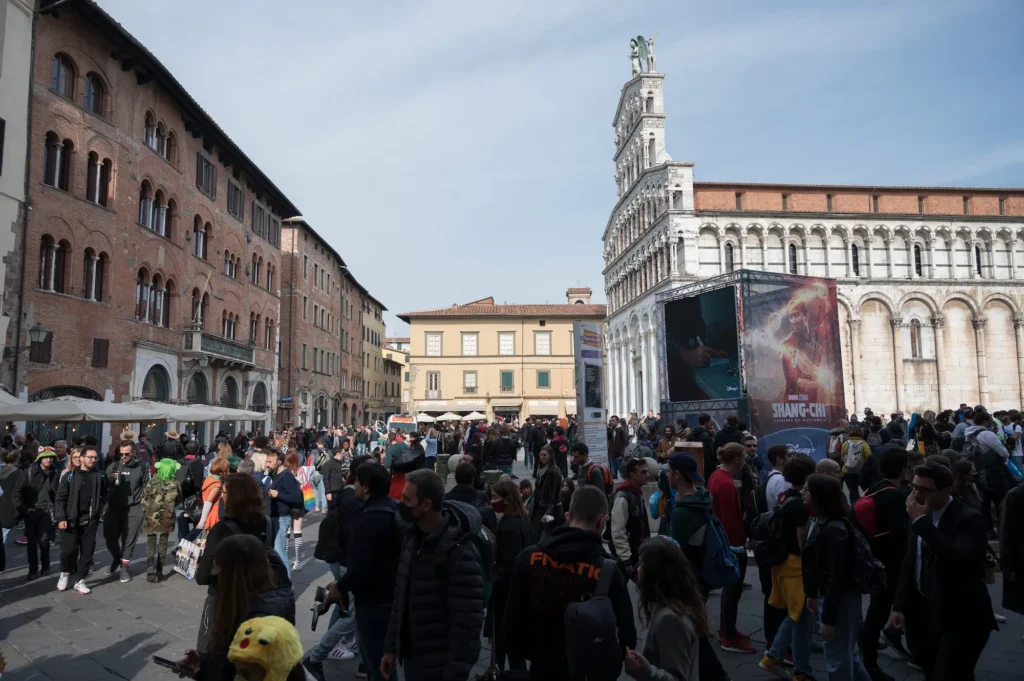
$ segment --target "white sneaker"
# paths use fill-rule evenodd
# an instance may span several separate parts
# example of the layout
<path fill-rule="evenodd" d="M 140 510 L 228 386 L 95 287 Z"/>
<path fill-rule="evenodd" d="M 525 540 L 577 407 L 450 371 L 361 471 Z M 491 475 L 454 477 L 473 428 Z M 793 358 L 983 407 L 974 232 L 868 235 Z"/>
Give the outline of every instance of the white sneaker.
<path fill-rule="evenodd" d="M 328 655 L 328 659 L 345 661 L 354 659 L 355 654 L 348 646 L 344 645 L 344 642 L 339 642 L 331 651 Z"/>
<path fill-rule="evenodd" d="M 69 573 L 65 573 L 61 572 L 59 578 L 57 585 L 57 591 L 64 591 L 67 589 L 69 578 Z"/>
<path fill-rule="evenodd" d="M 85 584 L 84 580 L 79 580 L 74 586 L 74 591 L 80 594 L 86 595 L 91 593 L 91 589 Z"/>

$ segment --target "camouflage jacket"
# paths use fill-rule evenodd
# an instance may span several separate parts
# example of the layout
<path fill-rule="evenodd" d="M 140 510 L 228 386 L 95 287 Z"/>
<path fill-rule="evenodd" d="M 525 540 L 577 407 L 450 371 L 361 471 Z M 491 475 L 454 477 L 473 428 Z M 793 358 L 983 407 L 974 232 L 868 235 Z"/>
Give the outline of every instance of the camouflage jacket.
<path fill-rule="evenodd" d="M 164 481 L 154 477 L 149 480 L 144 489 L 142 497 L 142 505 L 144 510 L 143 527 L 143 532 L 161 534 L 168 533 L 174 528 L 175 522 L 174 507 L 181 503 L 181 495 L 179 486 L 175 480 Z"/>

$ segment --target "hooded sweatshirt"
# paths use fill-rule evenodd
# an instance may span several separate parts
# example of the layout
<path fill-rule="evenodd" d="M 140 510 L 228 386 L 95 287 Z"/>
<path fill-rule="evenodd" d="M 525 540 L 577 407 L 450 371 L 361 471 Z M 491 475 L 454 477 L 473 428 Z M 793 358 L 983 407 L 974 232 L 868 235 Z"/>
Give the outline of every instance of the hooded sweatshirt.
<path fill-rule="evenodd" d="M 398 569 L 390 621 L 383 649 L 384 653 L 393 653 L 406 665 L 416 669 L 426 678 L 441 678 L 452 681 L 467 679 L 479 658 L 481 646 L 480 636 L 484 618 L 484 584 L 481 558 L 474 540 L 481 527 L 480 514 L 470 505 L 455 501 L 444 501 L 442 508 L 442 524 L 429 534 L 425 534 L 414 524 L 406 529 Z"/>
<path fill-rule="evenodd" d="M 149 466 L 136 457 L 126 465 L 120 459 L 107 468 L 106 474 L 110 476 L 110 486 L 107 501 L 108 506 L 114 508 L 125 508 L 141 503 L 144 486 L 149 478 Z"/>
<path fill-rule="evenodd" d="M 671 516 L 671 537 L 677 541 L 693 565 L 698 566 L 703 565 L 703 546 L 704 532 L 708 519 L 708 515 L 712 513 L 713 503 L 711 493 L 704 487 L 697 487 L 694 493 L 689 495 L 677 495 L 674 502 L 674 506 Z M 695 543 L 690 544 L 691 540 Z"/>
<path fill-rule="evenodd" d="M 603 568 L 603 561 L 611 557 L 604 551 L 602 537 L 596 532 L 563 525 L 550 531 L 541 541 L 520 553 L 512 574 L 505 621 L 506 642 L 510 653 L 523 656 L 531 660 L 531 679 L 569 679 L 563 614 L 570 602 L 577 602 L 595 590 Z M 620 571 L 616 570 L 608 593 L 618 622 L 618 643 L 621 649 L 636 647 L 636 632 L 632 606 L 625 579 Z"/>

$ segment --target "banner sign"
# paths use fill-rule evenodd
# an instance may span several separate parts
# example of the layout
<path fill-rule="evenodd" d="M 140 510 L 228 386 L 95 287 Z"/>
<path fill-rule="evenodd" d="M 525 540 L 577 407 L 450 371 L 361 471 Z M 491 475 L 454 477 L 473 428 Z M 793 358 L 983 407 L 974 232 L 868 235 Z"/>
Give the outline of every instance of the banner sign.
<path fill-rule="evenodd" d="M 573 326 L 576 388 L 576 408 L 578 424 L 583 440 L 588 446 L 590 460 L 601 465 L 608 465 L 606 413 L 604 375 L 603 331 L 601 323 L 595 323 L 576 321 Z"/>

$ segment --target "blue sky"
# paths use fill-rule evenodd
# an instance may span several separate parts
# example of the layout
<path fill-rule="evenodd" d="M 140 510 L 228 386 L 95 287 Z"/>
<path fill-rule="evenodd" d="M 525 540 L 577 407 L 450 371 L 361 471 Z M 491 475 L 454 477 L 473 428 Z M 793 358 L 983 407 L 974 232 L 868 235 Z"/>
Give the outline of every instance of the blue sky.
<path fill-rule="evenodd" d="M 724 181 L 1021 187 L 1024 183 L 1024 3 L 1014 0 L 890 2 L 589 2 L 570 0 L 503 3 L 462 1 L 364 3 L 302 0 L 99 0 L 100 4 L 157 55 L 222 127 L 302 210 L 309 223 L 341 253 L 361 283 L 394 313 L 444 306 L 492 295 L 501 303 L 563 303 L 565 288 L 587 284 L 603 303 L 601 235 L 615 198 L 612 119 L 621 87 L 629 78 L 628 37 L 655 34 L 658 69 L 666 74 L 667 148 L 673 159 L 694 161 L 696 181 Z M 406 327 L 388 314 L 389 333 L 401 335 Z"/>

